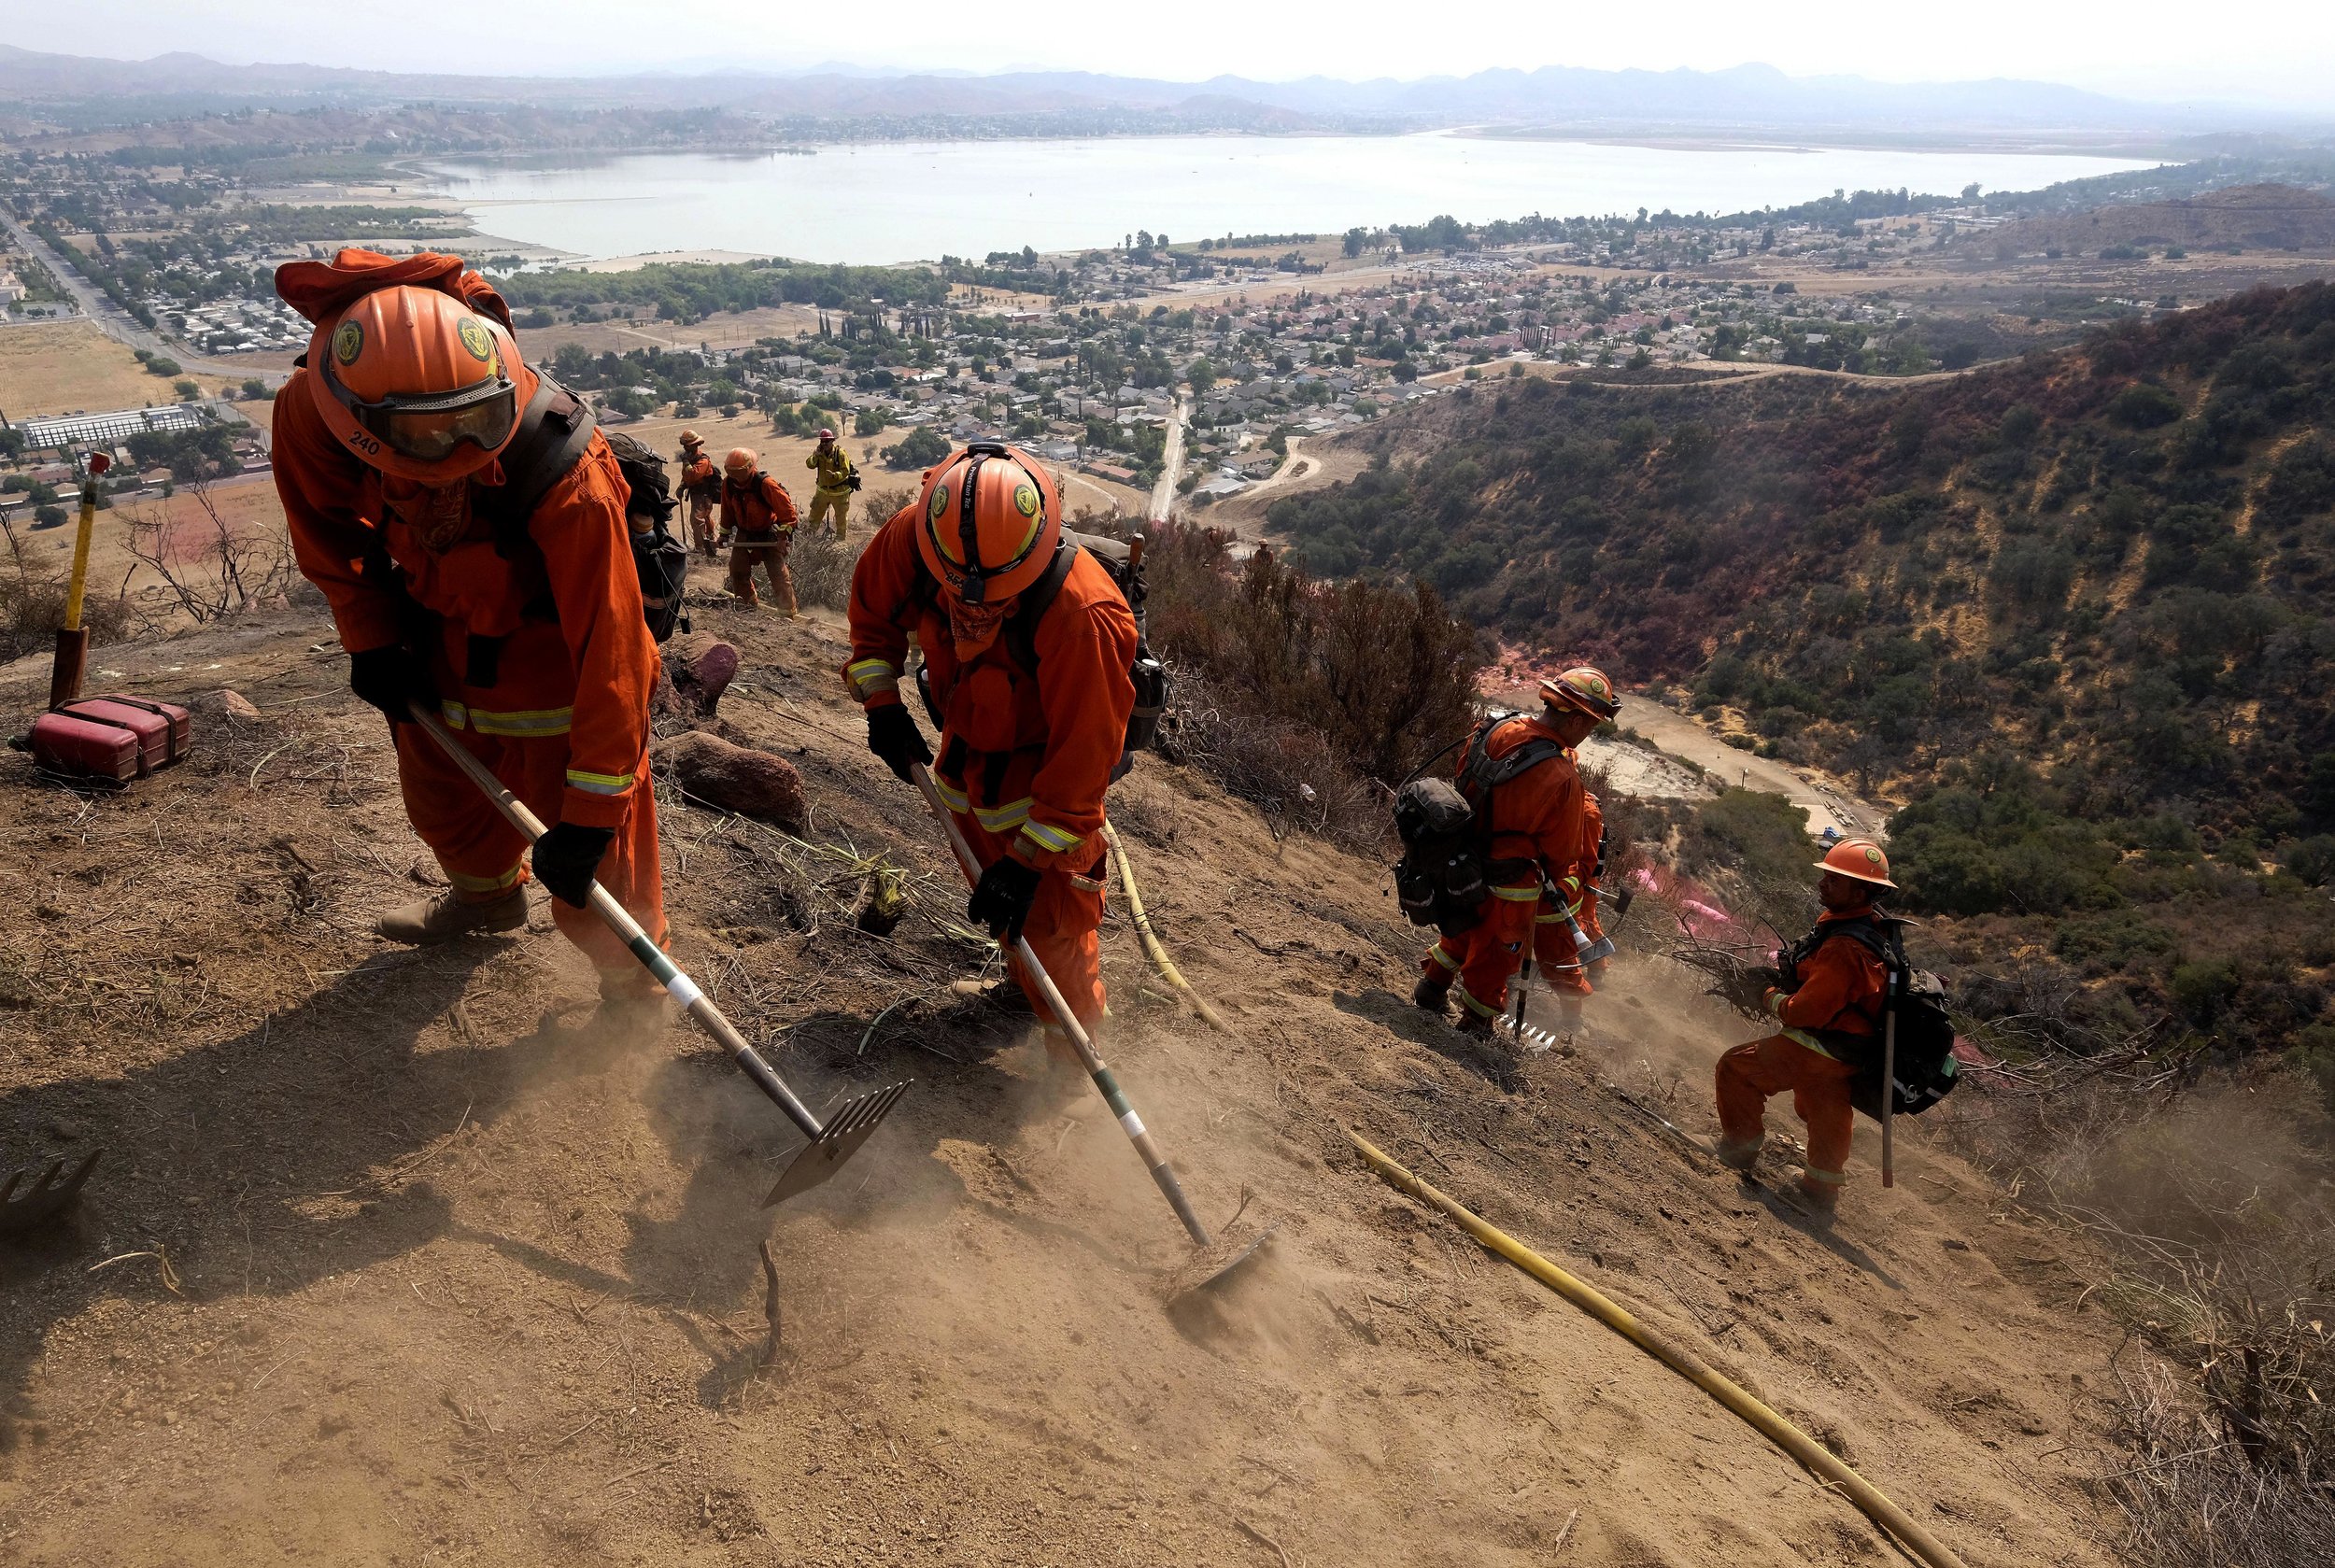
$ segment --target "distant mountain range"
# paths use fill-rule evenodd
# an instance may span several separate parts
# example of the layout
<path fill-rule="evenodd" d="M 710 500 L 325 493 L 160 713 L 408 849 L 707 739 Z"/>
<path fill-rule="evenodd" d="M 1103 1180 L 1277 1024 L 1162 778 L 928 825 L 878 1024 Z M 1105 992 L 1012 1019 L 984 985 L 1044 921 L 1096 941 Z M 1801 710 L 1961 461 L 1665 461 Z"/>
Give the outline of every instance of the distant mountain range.
<path fill-rule="evenodd" d="M 1267 82 L 1229 76 L 1185 83 L 1080 72 L 891 75 L 838 66 L 795 75 L 733 70 L 575 78 L 403 74 L 294 64 L 231 65 L 186 52 L 130 63 L 0 47 L 0 99 L 20 117 L 39 120 L 43 106 L 114 102 L 127 118 L 136 99 L 163 100 L 177 114 L 230 107 L 442 102 L 579 108 L 727 109 L 788 121 L 1124 114 L 1212 119 L 1266 129 L 1419 127 L 1479 123 L 1515 133 L 1610 129 L 1785 130 L 1802 134 L 2024 132 L 2098 136 L 2165 134 L 2281 126 L 2290 119 L 2229 106 L 2182 106 L 2125 101 L 2055 84 L 2017 80 L 1900 84 L 1847 77 L 1794 78 L 1762 64 L 1712 72 L 1491 69 L 1462 78 Z"/>

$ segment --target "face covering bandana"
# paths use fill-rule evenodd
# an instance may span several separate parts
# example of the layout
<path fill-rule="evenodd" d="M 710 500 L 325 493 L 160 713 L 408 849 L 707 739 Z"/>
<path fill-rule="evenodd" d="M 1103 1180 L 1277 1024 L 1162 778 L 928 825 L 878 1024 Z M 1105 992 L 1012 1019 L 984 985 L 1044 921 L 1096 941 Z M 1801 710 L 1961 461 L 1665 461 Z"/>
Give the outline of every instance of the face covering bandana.
<path fill-rule="evenodd" d="M 969 662 L 979 656 L 994 642 L 1003 622 L 1016 601 L 1011 600 L 996 604 L 966 605 L 948 595 L 950 628 L 956 657 L 960 663 Z"/>
<path fill-rule="evenodd" d="M 469 482 L 465 480 L 446 486 L 426 486 L 410 483 L 391 483 L 388 499 L 425 547 L 433 553 L 443 553 L 461 540 L 469 526 Z"/>

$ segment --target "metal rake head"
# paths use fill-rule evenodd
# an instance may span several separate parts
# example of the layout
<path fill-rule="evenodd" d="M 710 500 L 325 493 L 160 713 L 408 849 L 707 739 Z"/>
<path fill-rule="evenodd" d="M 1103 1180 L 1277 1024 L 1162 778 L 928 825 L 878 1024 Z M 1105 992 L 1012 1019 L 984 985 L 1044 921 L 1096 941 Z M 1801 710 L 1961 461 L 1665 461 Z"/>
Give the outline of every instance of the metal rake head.
<path fill-rule="evenodd" d="M 838 1106 L 826 1121 L 821 1134 L 800 1151 L 762 1202 L 766 1208 L 815 1187 L 835 1174 L 899 1103 L 910 1085 L 905 1080 Z"/>
<path fill-rule="evenodd" d="M 60 1177 L 65 1166 L 65 1157 L 54 1159 L 37 1180 L 21 1189 L 27 1173 L 21 1170 L 11 1172 L 0 1186 L 0 1235 L 26 1231 L 56 1215 L 76 1200 L 103 1151 L 92 1149 L 69 1173 Z"/>
<path fill-rule="evenodd" d="M 1563 1043 L 1560 1036 L 1533 1024 L 1502 1020 L 1504 1031 L 1509 1033 L 1521 1047 L 1535 1053 L 1546 1052 Z"/>

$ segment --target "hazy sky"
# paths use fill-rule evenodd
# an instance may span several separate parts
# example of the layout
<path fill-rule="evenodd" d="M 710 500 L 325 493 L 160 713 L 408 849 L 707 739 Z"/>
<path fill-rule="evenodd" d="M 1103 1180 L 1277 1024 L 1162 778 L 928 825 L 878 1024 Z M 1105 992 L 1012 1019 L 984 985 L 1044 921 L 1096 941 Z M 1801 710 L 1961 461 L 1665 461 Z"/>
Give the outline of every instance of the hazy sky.
<path fill-rule="evenodd" d="M 64 28 L 26 27 L 32 0 L 6 0 L 20 21 L 0 35 L 22 47 L 134 58 L 183 49 L 221 60 L 294 62 L 470 74 L 544 74 L 718 64 L 789 69 L 827 63 L 987 71 L 1034 65 L 1192 80 L 1225 72 L 1265 79 L 1464 74 L 1493 65 L 1715 69 L 1756 60 L 1795 75 L 1856 74 L 1891 81 L 2024 77 L 2152 98 L 2249 100 L 2335 112 L 2335 5 L 2327 0 L 1959 0 L 1878 6 L 1871 0 L 1675 0 L 1656 6 L 1564 4 L 1564 0 L 1464 0 L 1441 7 L 1362 0 L 1170 0 L 1142 7 L 1107 0 L 1022 0 L 1007 7 L 895 0 L 866 4 L 772 4 L 771 0 L 473 0 L 453 8 L 388 0 L 78 0 Z M 983 14 L 1011 19 L 984 33 L 970 27 Z"/>

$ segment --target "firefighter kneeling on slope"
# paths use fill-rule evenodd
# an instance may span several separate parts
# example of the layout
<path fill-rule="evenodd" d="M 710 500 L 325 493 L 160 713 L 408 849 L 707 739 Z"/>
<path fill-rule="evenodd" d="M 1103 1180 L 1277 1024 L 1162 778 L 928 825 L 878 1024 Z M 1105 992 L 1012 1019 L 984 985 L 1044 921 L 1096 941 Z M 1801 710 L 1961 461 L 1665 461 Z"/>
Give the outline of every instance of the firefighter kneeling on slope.
<path fill-rule="evenodd" d="M 1764 1145 L 1763 1102 L 1789 1090 L 1807 1130 L 1806 1155 L 1797 1192 L 1820 1215 L 1835 1211 L 1851 1141 L 1856 1064 L 1881 1033 L 1889 976 L 1883 961 L 1859 932 L 1876 928 L 1885 918 L 1875 904 L 1877 889 L 1895 889 L 1886 854 L 1869 839 L 1846 839 L 1831 847 L 1815 868 L 1823 872 L 1818 893 L 1824 911 L 1813 931 L 1781 957 L 1780 975 L 1750 970 L 1745 978 L 1761 995 L 1729 999 L 1754 1003 L 1781 1021 L 1780 1032 L 1734 1048 L 1721 1056 L 1715 1077 L 1720 1127 L 1719 1158 L 1740 1171 L 1751 1171 Z"/>
<path fill-rule="evenodd" d="M 526 420 L 566 406 L 566 395 L 520 360 L 502 297 L 457 257 L 423 253 L 399 260 L 346 248 L 331 262 L 289 262 L 276 273 L 279 295 L 316 325 L 308 351 L 275 403 L 274 472 L 300 570 L 325 593 L 350 662 L 353 692 L 390 718 L 405 811 L 452 885 L 444 894 L 384 914 L 375 927 L 385 939 L 419 944 L 526 925 L 524 840 L 412 719 L 407 703 L 418 699 L 551 828 L 532 849 L 533 874 L 552 893 L 555 922 L 599 968 L 603 1000 L 634 1005 L 654 998 L 657 984 L 584 904 L 596 878 L 660 944 L 665 938 L 654 802 L 647 762 L 648 699 L 658 667 L 627 529 L 628 483 L 599 431 L 523 517 L 506 517 L 504 459 Z"/>
<path fill-rule="evenodd" d="M 1050 1060 L 1058 1067 L 1076 1062 L 1012 944 L 1022 936 L 1091 1037 L 1105 1014 L 1097 932 L 1103 911 L 1105 794 L 1122 755 L 1136 696 L 1129 670 L 1139 641 L 1134 614 L 1106 567 L 1062 536 L 1060 494 L 1040 462 L 1014 447 L 977 442 L 927 473 L 919 500 L 884 523 L 855 568 L 848 614 L 851 655 L 844 679 L 867 713 L 870 749 L 906 783 L 913 764 L 924 764 L 982 866 L 967 915 L 1006 944 L 1008 968 L 1047 1029 Z M 921 649 L 941 730 L 938 764 L 899 690 L 912 635 Z M 1032 593 L 1043 609 L 1033 626 L 1018 611 Z"/>
<path fill-rule="evenodd" d="M 1470 740 L 1457 767 L 1457 780 L 1488 836 L 1484 881 L 1490 885 L 1479 923 L 1457 937 L 1443 937 L 1428 951 L 1413 1001 L 1440 1015 L 1454 989 L 1463 1004 L 1457 1026 L 1464 1032 L 1487 1035 L 1507 1003 L 1509 978 L 1519 969 L 1528 941 L 1545 970 L 1579 975 L 1569 911 L 1584 898 L 1579 868 L 1585 842 L 1594 842 L 1588 820 L 1589 799 L 1572 758 L 1572 750 L 1620 709 L 1610 681 L 1597 669 L 1581 665 L 1540 685 L 1541 713 L 1509 716 Z M 1479 790 L 1472 777 L 1479 742 L 1485 770 L 1496 775 L 1523 759 L 1522 770 Z M 1578 979 L 1564 995 L 1576 1010 L 1589 984 Z M 1567 1011 L 1568 1027 L 1578 1021 L 1578 1011 Z"/>

